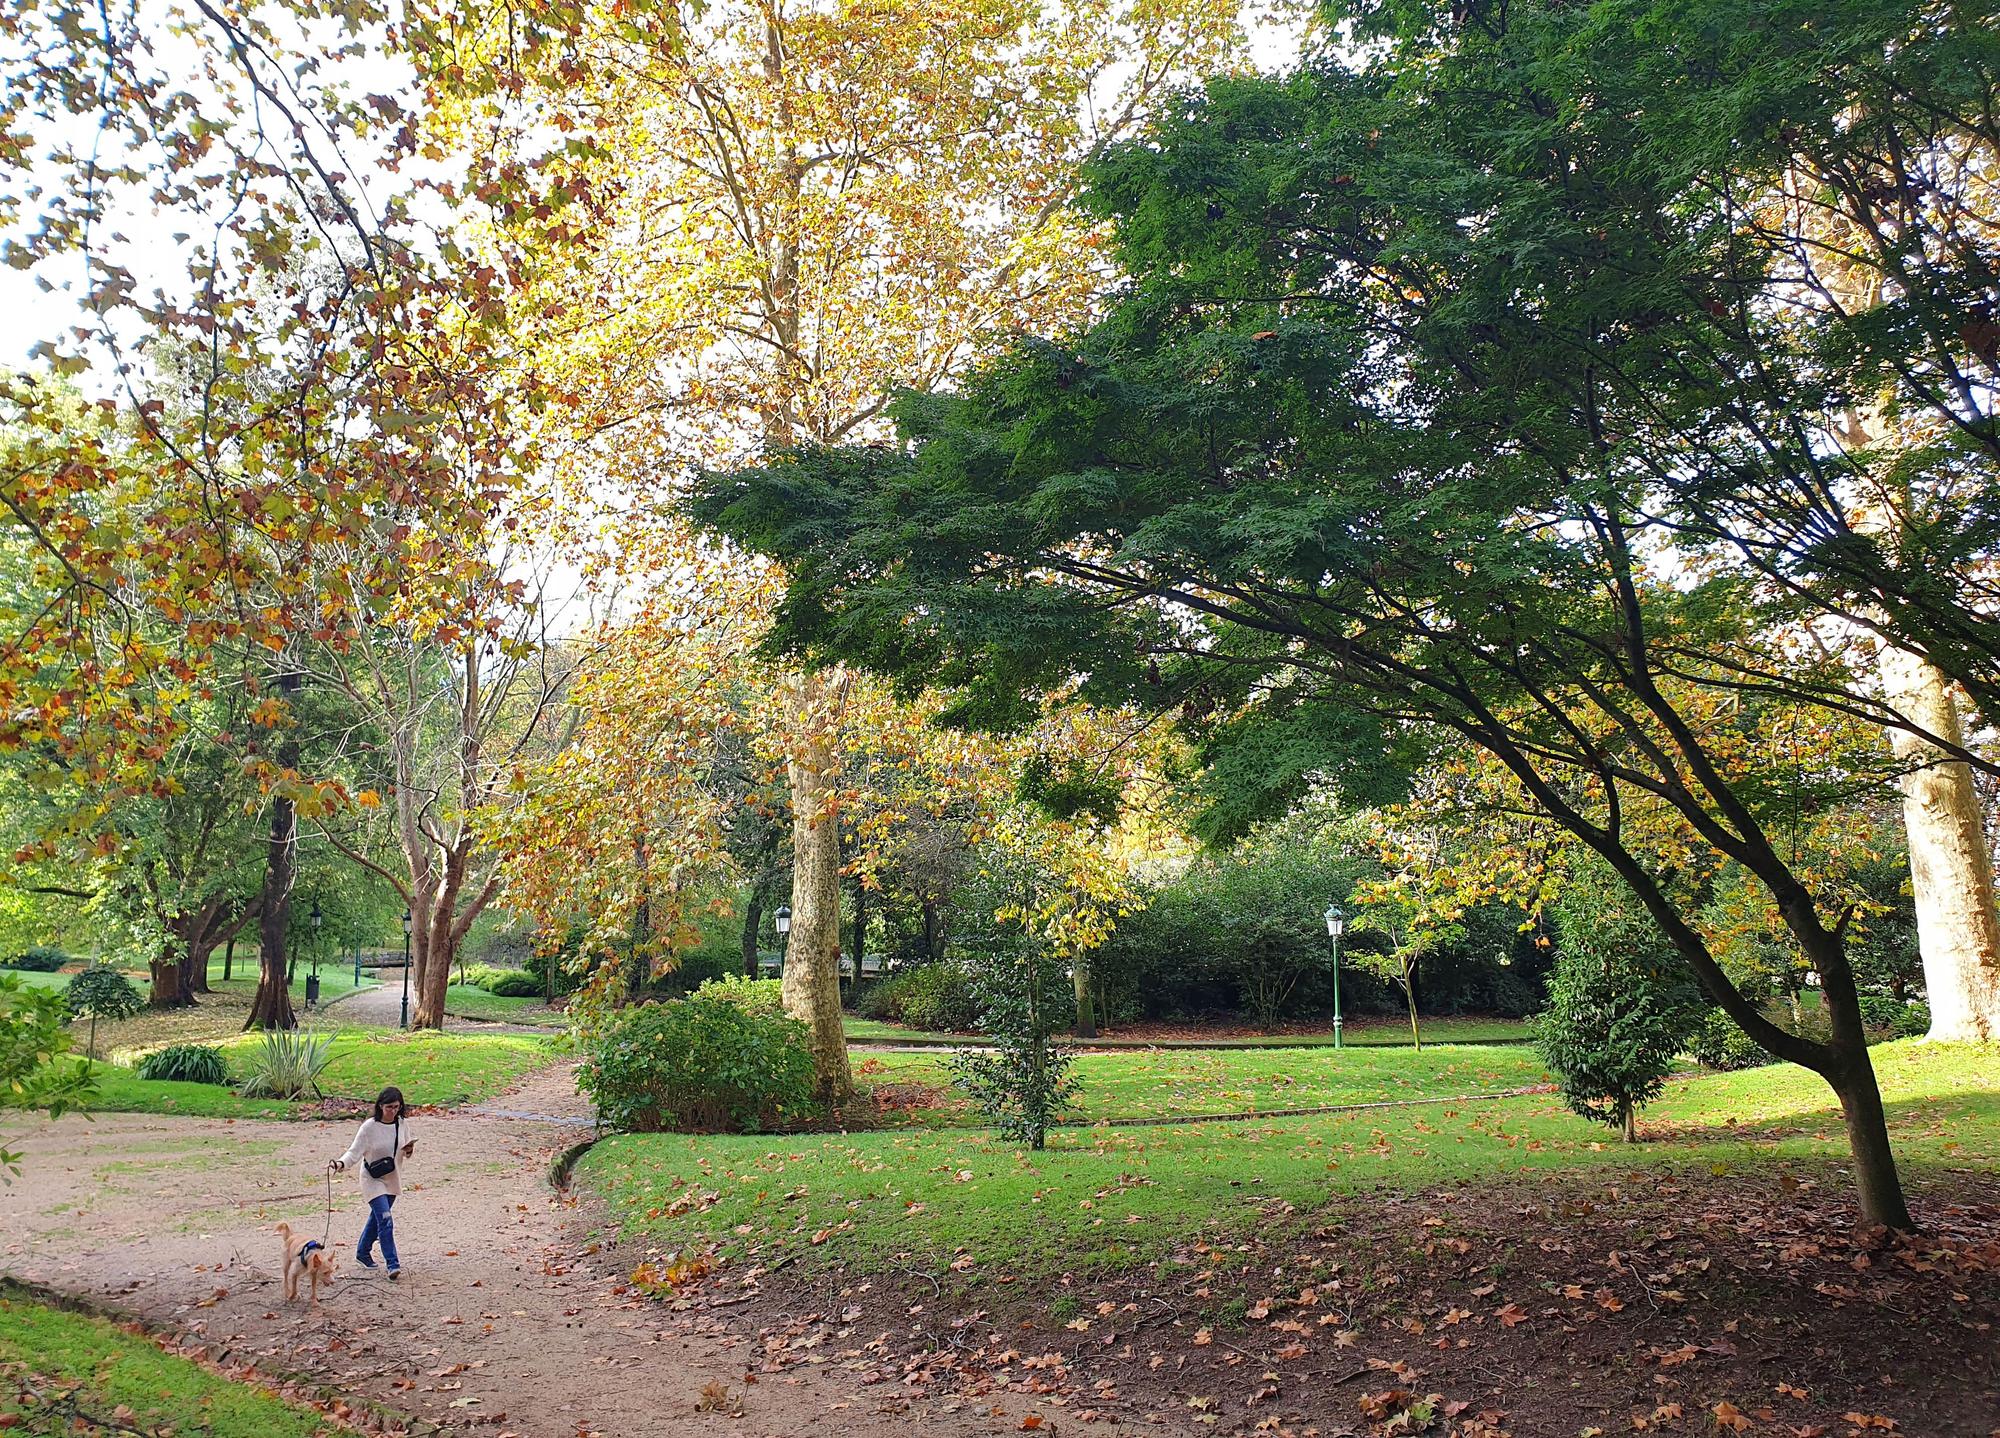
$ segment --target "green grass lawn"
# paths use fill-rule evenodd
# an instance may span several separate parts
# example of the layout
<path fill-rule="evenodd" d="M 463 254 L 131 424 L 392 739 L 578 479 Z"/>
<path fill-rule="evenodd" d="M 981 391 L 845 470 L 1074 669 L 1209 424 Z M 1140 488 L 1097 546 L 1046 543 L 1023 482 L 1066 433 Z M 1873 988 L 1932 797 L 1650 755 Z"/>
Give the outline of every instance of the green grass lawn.
<path fill-rule="evenodd" d="M 1440 1046 L 1415 1051 L 1395 1048 L 1218 1050 L 1185 1049 L 1082 1054 L 1072 1070 L 1080 1077 L 1079 1116 L 1091 1120 L 1247 1113 L 1500 1092 L 1547 1082 L 1546 1068 L 1530 1046 Z M 868 1079 L 878 1083 L 951 1083 L 944 1058 L 926 1053 L 887 1052 L 867 1056 Z M 949 1108 L 910 1111 L 911 1121 L 965 1125 L 983 1122 L 975 1112 L 956 1104 Z"/>
<path fill-rule="evenodd" d="M 1031 1153 L 983 1131 L 901 1131 L 789 1137 L 621 1136 L 601 1143 L 581 1160 L 579 1178 L 607 1200 L 628 1235 L 661 1248 L 756 1255 L 760 1263 L 795 1254 L 807 1269 L 838 1260 L 864 1267 L 887 1261 L 1016 1275 L 1122 1267 L 1159 1256 L 1197 1232 L 1228 1234 L 1290 1205 L 1309 1212 L 1336 1196 L 1385 1187 L 1420 1189 L 1462 1182 L 1493 1183 L 1592 1166 L 1629 1171 L 1657 1165 L 1840 1165 L 1847 1150 L 1834 1097 L 1814 1075 L 1778 1066 L 1680 1081 L 1642 1117 L 1651 1141 L 1629 1148 L 1544 1096 L 1287 1119 L 1149 1128 L 1061 1129 L 1042 1153 Z M 1875 1050 L 1899 1156 L 1913 1178 L 1934 1167 L 1990 1173 L 2000 1163 L 2000 1057 L 1988 1047 L 1901 1043 Z"/>
<path fill-rule="evenodd" d="M 559 1028 L 567 1026 L 568 1018 L 562 1011 L 546 1008 L 539 997 L 499 997 L 475 986 L 454 984 L 447 991 L 446 1012 L 452 1016 L 541 1027 Z"/>
<path fill-rule="evenodd" d="M 98 1427 L 73 1427 L 63 1415 L 62 1394 L 83 1413 L 109 1421 L 115 1415 L 131 1431 L 201 1434 L 214 1438 L 309 1438 L 354 1432 L 308 1408 L 288 1403 L 265 1389 L 229 1380 L 102 1320 L 46 1306 L 0 1288 L 0 1420 L 27 1433 L 102 1432 Z"/>
<path fill-rule="evenodd" d="M 1331 1030 L 1321 1033 L 1287 1033 L 1272 1035 L 1219 1034 L 1213 1039 L 1128 1039 L 1111 1030 L 1101 1039 L 1082 1042 L 1089 1048 L 1302 1048 L 1333 1047 Z M 1440 1017 L 1421 1020 L 1423 1044 L 1525 1043 L 1530 1037 L 1528 1021 L 1486 1018 Z M 847 1017 L 843 1025 L 849 1043 L 954 1046 L 977 1040 L 975 1036 L 924 1031 L 882 1021 Z M 1406 1020 L 1371 1018 L 1347 1023 L 1342 1040 L 1346 1047 L 1410 1047 L 1411 1037 Z"/>
<path fill-rule="evenodd" d="M 327 1096 L 370 1100 L 387 1084 L 399 1086 L 411 1104 L 456 1105 L 491 1097 L 551 1060 L 546 1042 L 529 1035 L 433 1033 L 384 1034 L 373 1031 L 347 1031 L 336 1036 L 333 1058 L 320 1083 Z M 239 1097 L 231 1088 L 140 1079 L 129 1069 L 101 1063 L 95 1066 L 100 1093 L 87 1107 L 96 1111 L 152 1112 L 231 1117 L 288 1117 L 298 1106 L 281 1100 Z M 261 1039 L 256 1035 L 242 1035 L 220 1045 L 238 1074 Z"/>
<path fill-rule="evenodd" d="M 0 972 L 20 982 L 23 987 L 61 990 L 66 988 L 74 974 L 67 972 L 46 973 L 42 972 L 10 970 Z M 144 988 L 143 982 L 135 978 L 135 982 L 141 982 Z"/>

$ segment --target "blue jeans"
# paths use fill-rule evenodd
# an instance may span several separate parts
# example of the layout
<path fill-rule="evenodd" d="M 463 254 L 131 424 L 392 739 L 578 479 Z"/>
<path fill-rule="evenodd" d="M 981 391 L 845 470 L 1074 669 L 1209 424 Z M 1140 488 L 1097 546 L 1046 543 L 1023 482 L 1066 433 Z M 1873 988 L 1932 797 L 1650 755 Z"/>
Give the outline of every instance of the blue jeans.
<path fill-rule="evenodd" d="M 396 1271 L 401 1267 L 395 1243 L 391 1211 L 396 1194 L 381 1194 L 369 1200 L 370 1216 L 360 1238 L 357 1248 L 357 1260 L 365 1265 L 372 1265 L 372 1251 L 378 1240 L 389 1270 Z"/>

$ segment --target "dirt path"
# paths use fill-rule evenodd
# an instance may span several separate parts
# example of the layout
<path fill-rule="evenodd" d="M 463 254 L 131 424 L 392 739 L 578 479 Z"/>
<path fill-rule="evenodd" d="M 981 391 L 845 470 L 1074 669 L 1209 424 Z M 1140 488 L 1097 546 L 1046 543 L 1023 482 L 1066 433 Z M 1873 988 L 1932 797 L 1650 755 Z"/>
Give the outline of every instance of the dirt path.
<path fill-rule="evenodd" d="M 282 1303 L 276 1221 L 317 1235 L 325 1223 L 324 1166 L 349 1140 L 349 1123 L 220 1121 L 123 1114 L 13 1126 L 26 1156 L 23 1176 L 0 1190 L 0 1272 L 114 1306 L 243 1358 L 322 1377 L 455 1433 L 550 1438 L 633 1438 L 700 1433 L 797 1435 L 828 1423 L 863 1433 L 951 1435 L 1011 1430 L 1012 1421 L 929 1411 L 862 1383 L 861 1348 L 872 1335 L 855 1335 L 853 1352 L 745 1385 L 759 1351 L 756 1336 L 701 1328 L 619 1285 L 645 1254 L 608 1246 L 598 1217 L 551 1193 L 545 1177 L 552 1156 L 588 1133 L 589 1117 L 566 1066 L 537 1073 L 512 1092 L 477 1108 L 413 1122 L 417 1148 L 395 1216 L 405 1277 L 395 1284 L 352 1263 L 362 1207 L 352 1183 L 336 1179 L 330 1244 L 343 1262 L 337 1283 L 318 1311 Z M 742 1404 L 742 1416 L 695 1410 L 705 1386 L 716 1383 Z"/>

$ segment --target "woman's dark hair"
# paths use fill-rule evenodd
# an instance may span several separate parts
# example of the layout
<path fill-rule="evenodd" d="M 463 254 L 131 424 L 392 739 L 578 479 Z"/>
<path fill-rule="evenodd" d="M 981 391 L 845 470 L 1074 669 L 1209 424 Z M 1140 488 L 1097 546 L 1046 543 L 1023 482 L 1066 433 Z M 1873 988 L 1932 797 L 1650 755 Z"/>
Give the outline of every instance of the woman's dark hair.
<path fill-rule="evenodd" d="M 384 1088 L 378 1095 L 374 1102 L 373 1117 L 376 1122 L 387 1122 L 383 1114 L 384 1105 L 393 1102 L 401 1106 L 407 1107 L 401 1090 L 393 1085 Z"/>

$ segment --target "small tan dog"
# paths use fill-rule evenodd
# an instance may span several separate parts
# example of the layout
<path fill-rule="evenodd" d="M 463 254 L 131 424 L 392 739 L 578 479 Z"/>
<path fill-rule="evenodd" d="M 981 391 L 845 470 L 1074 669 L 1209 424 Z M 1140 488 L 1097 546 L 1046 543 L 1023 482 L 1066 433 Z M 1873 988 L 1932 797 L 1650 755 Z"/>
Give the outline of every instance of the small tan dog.
<path fill-rule="evenodd" d="M 292 1302 L 298 1297 L 301 1277 L 307 1280 L 309 1291 L 309 1302 L 317 1306 L 321 1282 L 331 1282 L 336 1266 L 333 1255 L 317 1240 L 296 1240 L 289 1224 L 281 1223 L 275 1226 L 284 1243 L 283 1271 L 285 1299 Z"/>

